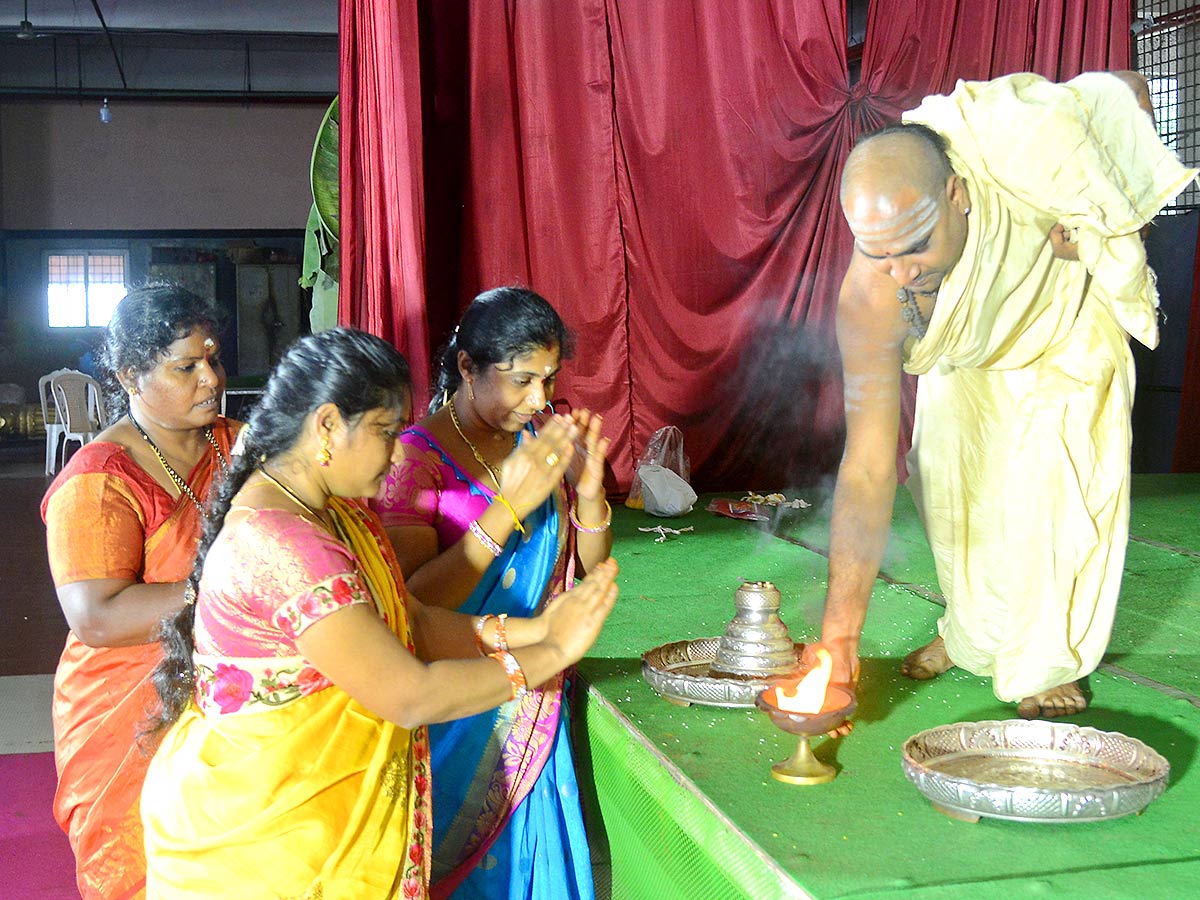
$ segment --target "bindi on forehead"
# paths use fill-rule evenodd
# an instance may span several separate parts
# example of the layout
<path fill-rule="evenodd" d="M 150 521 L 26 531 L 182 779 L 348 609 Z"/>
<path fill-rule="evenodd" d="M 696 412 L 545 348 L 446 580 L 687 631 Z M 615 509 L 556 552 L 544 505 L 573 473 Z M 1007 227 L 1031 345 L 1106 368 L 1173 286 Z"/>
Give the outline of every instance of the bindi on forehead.
<path fill-rule="evenodd" d="M 166 362 L 191 361 L 209 358 L 219 353 L 219 347 L 215 339 L 211 337 L 205 337 L 197 348 L 195 341 L 197 336 L 189 336 L 173 343 L 168 347 L 164 358 Z"/>
<path fill-rule="evenodd" d="M 557 354 L 550 351 L 544 351 L 549 354 L 549 360 L 539 366 L 540 359 L 547 359 L 543 352 L 537 352 L 514 358 L 505 365 L 497 365 L 496 369 L 501 372 L 542 377 L 546 379 L 560 370 L 560 361 Z"/>

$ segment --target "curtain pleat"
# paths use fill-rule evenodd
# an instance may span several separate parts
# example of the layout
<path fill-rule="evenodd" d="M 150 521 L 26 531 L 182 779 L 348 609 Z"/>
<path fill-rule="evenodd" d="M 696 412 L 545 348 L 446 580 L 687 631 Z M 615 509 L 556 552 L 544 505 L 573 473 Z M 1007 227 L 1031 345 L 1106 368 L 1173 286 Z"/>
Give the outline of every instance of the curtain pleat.
<path fill-rule="evenodd" d="M 847 77 L 845 4 L 839 0 L 762 0 L 696 4 L 609 0 L 425 0 L 415 5 L 342 0 L 343 267 L 341 318 L 393 339 L 423 375 L 431 354 L 475 292 L 498 284 L 524 283 L 548 297 L 577 336 L 576 351 L 559 380 L 559 395 L 605 415 L 615 486 L 626 488 L 649 437 L 664 424 L 681 427 L 698 489 L 811 487 L 835 469 L 843 438 L 840 374 L 833 329 L 837 295 L 853 246 L 838 203 L 838 180 L 855 138 L 893 120 L 928 94 L 950 90 L 958 78 L 985 79 L 1024 69 L 1062 80 L 1084 70 L 1129 66 L 1129 4 L 1123 0 L 872 0 L 859 83 Z M 911 427 L 911 385 L 904 423 Z"/>
<path fill-rule="evenodd" d="M 417 7 L 412 3 L 342 1 L 339 8 L 340 56 L 339 91 L 340 278 L 338 324 L 352 325 L 387 339 L 405 353 L 412 368 L 418 402 L 428 394 L 429 336 L 426 320 L 425 243 L 421 94 Z"/>

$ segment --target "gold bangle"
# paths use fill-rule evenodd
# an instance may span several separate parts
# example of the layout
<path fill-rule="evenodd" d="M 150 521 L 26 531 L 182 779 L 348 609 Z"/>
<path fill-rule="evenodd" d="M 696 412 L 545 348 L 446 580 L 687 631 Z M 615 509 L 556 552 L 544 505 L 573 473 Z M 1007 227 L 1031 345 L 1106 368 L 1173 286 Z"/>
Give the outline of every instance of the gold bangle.
<path fill-rule="evenodd" d="M 579 532 L 593 534 L 602 533 L 610 528 L 612 517 L 612 509 L 607 500 L 605 500 L 606 514 L 604 521 L 600 525 L 593 527 L 585 526 L 579 520 L 577 516 L 577 507 L 578 501 L 569 508 L 568 513 L 570 521 L 576 528 Z"/>
<path fill-rule="evenodd" d="M 509 512 L 513 520 L 514 526 L 519 533 L 525 535 L 525 529 L 515 509 L 512 505 L 501 493 L 497 493 L 495 497 Z"/>

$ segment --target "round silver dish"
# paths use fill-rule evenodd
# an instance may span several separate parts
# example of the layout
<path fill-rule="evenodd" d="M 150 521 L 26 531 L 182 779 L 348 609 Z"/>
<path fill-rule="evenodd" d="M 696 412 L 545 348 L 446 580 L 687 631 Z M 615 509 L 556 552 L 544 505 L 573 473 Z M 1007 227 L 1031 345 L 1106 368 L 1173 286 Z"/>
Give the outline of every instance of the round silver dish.
<path fill-rule="evenodd" d="M 716 657 L 720 638 L 712 637 L 664 644 L 642 654 L 642 672 L 649 685 L 667 700 L 683 705 L 699 704 L 723 707 L 754 707 L 757 695 L 775 682 L 781 676 L 777 673 L 762 677 L 715 677 L 710 667 Z M 794 644 L 795 662 L 794 675 L 799 673 L 799 656 L 804 644 Z"/>
<path fill-rule="evenodd" d="M 902 764 L 906 776 L 942 813 L 975 822 L 979 817 L 1061 823 L 1113 818 L 1141 811 L 1166 788 L 1170 765 L 1162 756 L 1139 740 L 1118 733 L 1045 720 L 1009 720 L 956 723 L 920 732 L 904 742 Z"/>

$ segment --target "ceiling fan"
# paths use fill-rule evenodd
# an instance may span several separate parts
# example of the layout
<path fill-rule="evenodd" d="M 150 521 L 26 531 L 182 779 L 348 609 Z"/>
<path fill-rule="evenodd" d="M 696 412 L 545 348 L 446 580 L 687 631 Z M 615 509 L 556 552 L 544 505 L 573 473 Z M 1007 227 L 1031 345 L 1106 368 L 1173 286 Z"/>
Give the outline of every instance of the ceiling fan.
<path fill-rule="evenodd" d="M 24 0 L 24 15 L 15 32 L 15 36 L 20 40 L 31 40 L 35 38 L 48 36 L 48 35 L 36 32 L 32 24 L 29 19 L 28 10 L 28 0 Z"/>

